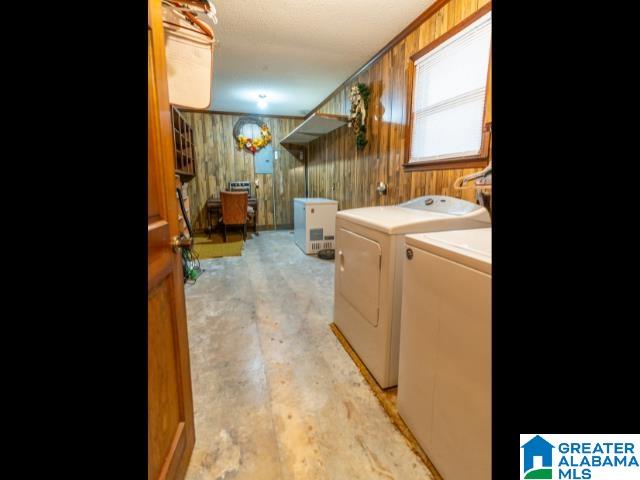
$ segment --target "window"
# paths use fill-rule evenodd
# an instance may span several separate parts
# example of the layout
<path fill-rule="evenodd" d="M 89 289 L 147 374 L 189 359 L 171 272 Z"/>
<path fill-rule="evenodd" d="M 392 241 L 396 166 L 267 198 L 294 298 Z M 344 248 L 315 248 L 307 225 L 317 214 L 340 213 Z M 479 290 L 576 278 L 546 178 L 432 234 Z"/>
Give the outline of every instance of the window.
<path fill-rule="evenodd" d="M 411 111 L 410 155 L 406 166 L 411 169 L 449 168 L 464 163 L 468 166 L 470 160 L 483 164 L 488 155 L 488 136 L 485 130 L 485 105 L 491 41 L 491 11 L 485 13 L 435 47 L 427 47 L 413 57 L 414 63 L 413 89 Z"/>

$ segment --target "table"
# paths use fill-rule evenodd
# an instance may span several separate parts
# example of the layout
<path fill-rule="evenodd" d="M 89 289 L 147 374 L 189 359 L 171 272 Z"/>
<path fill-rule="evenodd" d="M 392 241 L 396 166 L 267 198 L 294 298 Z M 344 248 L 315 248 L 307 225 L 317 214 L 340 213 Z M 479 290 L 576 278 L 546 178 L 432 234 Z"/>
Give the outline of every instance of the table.
<path fill-rule="evenodd" d="M 210 235 L 213 230 L 212 216 L 216 214 L 216 228 L 219 223 L 219 219 L 221 215 L 221 201 L 219 197 L 216 198 L 212 197 L 206 201 L 207 218 Z M 253 219 L 253 226 L 255 235 L 259 235 L 257 228 L 258 206 L 257 197 L 248 197 L 248 206 L 253 207 L 254 212 Z"/>

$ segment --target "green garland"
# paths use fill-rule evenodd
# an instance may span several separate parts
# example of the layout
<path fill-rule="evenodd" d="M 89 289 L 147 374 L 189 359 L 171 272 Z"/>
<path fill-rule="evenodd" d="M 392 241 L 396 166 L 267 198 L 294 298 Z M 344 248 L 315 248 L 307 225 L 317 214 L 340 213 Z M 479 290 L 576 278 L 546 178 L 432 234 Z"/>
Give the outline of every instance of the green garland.
<path fill-rule="evenodd" d="M 369 88 L 364 83 L 360 83 L 351 87 L 351 95 L 350 126 L 354 128 L 354 132 L 356 136 L 356 145 L 359 150 L 362 150 L 368 142 L 366 138 L 366 126 L 365 122 L 366 118 L 366 111 L 368 107 L 368 102 L 370 94 Z"/>

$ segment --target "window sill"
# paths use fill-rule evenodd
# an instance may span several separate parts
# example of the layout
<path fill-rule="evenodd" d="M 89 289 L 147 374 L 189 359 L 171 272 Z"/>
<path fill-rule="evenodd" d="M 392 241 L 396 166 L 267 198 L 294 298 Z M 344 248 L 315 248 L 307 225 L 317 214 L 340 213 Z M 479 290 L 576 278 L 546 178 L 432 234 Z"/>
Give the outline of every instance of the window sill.
<path fill-rule="evenodd" d="M 436 160 L 411 162 L 407 160 L 403 165 L 404 170 L 408 172 L 429 171 L 455 169 L 474 168 L 483 168 L 488 165 L 490 158 L 490 150 L 492 126 L 492 122 L 488 122 L 484 124 L 483 132 L 484 130 L 480 151 L 477 155 L 469 155 L 462 157 L 445 158 Z M 407 146 L 407 153 L 410 148 L 410 143 Z"/>
<path fill-rule="evenodd" d="M 472 168 L 485 167 L 489 161 L 489 157 L 479 157 L 467 157 L 448 159 L 444 160 L 430 161 L 407 163 L 403 164 L 404 170 L 408 172 L 427 171 Z"/>

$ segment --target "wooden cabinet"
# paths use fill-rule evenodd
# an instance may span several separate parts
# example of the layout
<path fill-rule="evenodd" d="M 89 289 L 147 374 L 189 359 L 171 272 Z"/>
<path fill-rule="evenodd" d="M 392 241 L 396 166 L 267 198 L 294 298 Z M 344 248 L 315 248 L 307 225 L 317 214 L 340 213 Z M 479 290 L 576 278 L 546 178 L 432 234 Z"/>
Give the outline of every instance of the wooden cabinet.
<path fill-rule="evenodd" d="M 187 182 L 195 176 L 195 149 L 193 139 L 193 131 L 184 117 L 176 107 L 172 105 L 172 120 L 174 141 L 175 153 L 175 172 L 179 175 L 182 182 Z"/>

